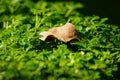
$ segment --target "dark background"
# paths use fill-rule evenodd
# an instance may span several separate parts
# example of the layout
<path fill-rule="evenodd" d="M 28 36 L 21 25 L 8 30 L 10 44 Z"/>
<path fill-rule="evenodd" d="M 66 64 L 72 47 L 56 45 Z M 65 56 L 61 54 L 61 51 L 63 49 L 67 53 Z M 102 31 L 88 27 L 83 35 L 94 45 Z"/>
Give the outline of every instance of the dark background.
<path fill-rule="evenodd" d="M 80 1 L 77 0 L 75 1 L 82 2 L 85 6 L 81 11 L 83 14 L 91 16 L 92 15 L 97 15 L 101 17 L 108 17 L 109 19 L 107 22 L 107 23 L 116 25 L 120 26 L 120 0 L 78 0 Z"/>

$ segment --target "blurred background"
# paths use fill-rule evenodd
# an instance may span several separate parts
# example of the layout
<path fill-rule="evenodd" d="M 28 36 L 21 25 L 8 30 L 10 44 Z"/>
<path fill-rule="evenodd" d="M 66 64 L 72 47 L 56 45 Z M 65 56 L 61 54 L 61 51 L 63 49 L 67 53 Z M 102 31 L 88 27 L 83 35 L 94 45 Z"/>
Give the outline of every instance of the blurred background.
<path fill-rule="evenodd" d="M 81 10 L 79 11 L 85 15 L 91 16 L 92 15 L 96 15 L 102 17 L 108 17 L 109 19 L 107 22 L 107 23 L 116 25 L 120 26 L 120 0 L 74 0 L 75 2 L 79 2 L 83 3 L 84 7 L 83 9 L 79 9 Z M 47 0 L 50 1 L 71 1 L 69 0 Z"/>
<path fill-rule="evenodd" d="M 90 16 L 94 15 L 99 16 L 102 18 L 103 17 L 107 17 L 110 19 L 106 22 L 109 24 L 117 25 L 120 26 L 119 17 L 120 19 L 120 7 L 119 3 L 120 5 L 120 0 L 75 0 L 73 1 L 77 3 L 82 3 L 84 6 L 84 8 L 76 10 L 79 12 L 80 12 L 86 16 Z M 8 0 L 0 0 L 0 13 L 9 13 L 7 9 L 10 7 L 11 7 L 11 5 L 7 4 L 9 5 L 6 5 L 6 11 L 8 12 L 4 12 L 4 8 L 5 6 L 2 6 L 7 2 L 9 3 L 10 1 Z M 58 1 L 62 2 L 63 1 L 72 1 L 74 0 L 41 0 L 43 1 L 51 2 Z M 40 0 L 24 0 L 26 1 L 22 0 L 20 0 L 18 1 L 24 2 L 28 2 L 30 1 L 35 2 L 42 1 Z M 17 8 L 17 6 L 15 5 L 20 5 L 18 4 L 14 5 L 16 6 L 13 5 L 13 6 L 15 8 L 11 9 L 11 11 Z M 33 5 L 29 5 L 29 3 L 24 5 L 28 7 L 32 6 Z M 11 1 L 16 2 L 19 0 L 11 0 Z M 24 10 L 27 12 L 26 10 L 29 10 L 27 9 Z"/>

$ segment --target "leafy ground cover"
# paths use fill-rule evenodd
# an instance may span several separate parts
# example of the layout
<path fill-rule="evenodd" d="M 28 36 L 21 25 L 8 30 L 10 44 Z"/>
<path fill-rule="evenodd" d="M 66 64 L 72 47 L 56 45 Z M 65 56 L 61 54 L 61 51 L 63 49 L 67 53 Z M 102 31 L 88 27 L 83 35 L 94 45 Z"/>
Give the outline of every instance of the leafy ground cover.
<path fill-rule="evenodd" d="M 64 2 L 53 2 L 41 1 L 19 0 L 1 0 L 0 3 L 0 16 L 1 14 L 0 21 L 0 80 L 118 80 L 120 75 L 120 39 L 120 29 L 118 26 L 106 24 L 105 22 L 108 18 L 101 18 L 98 16 L 86 16 L 78 12 L 77 13 L 77 9 L 83 8 L 83 5 L 80 3 L 68 2 L 62 1 Z M 74 24 L 79 32 L 80 38 L 80 42 L 72 41 L 66 44 L 56 40 L 49 42 L 44 42 L 40 40 L 39 39 L 39 32 L 46 30 L 50 28 L 60 26 L 65 24 L 66 22 L 70 22 Z"/>

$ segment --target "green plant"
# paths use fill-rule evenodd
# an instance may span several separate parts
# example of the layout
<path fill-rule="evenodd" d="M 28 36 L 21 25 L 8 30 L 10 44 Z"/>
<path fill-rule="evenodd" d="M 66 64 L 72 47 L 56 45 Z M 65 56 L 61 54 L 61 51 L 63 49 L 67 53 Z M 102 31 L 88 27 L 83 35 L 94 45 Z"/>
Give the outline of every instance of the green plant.
<path fill-rule="evenodd" d="M 120 57 L 120 29 L 118 26 L 106 24 L 105 22 L 108 18 L 101 18 L 97 16 L 88 16 L 82 15 L 75 9 L 80 8 L 84 7 L 83 6 L 82 4 L 71 2 L 54 2 L 39 1 L 35 2 L 27 0 L 26 1 L 22 0 L 15 0 L 9 1 L 5 0 L 1 0 L 0 3 L 0 15 L 1 13 L 0 22 L 0 80 L 47 80 L 80 80 L 78 79 L 85 80 L 108 80 L 112 79 L 116 80 L 119 79 L 119 75 L 120 67 L 119 69 Z M 79 33 L 80 37 L 81 40 L 79 42 L 71 41 L 72 42 L 66 44 L 61 42 L 57 40 L 55 40 L 51 42 L 44 42 L 39 40 L 39 36 L 38 33 L 42 31 L 47 30 L 50 28 L 59 26 L 64 24 L 67 22 L 72 22 L 76 27 Z"/>

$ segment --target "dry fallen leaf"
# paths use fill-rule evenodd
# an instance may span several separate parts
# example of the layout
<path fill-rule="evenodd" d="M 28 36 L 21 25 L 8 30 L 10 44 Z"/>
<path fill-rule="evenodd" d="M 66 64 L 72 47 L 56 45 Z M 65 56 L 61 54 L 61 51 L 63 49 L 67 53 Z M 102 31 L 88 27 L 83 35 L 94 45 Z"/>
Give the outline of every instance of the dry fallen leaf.
<path fill-rule="evenodd" d="M 60 27 L 53 28 L 47 31 L 44 31 L 39 34 L 43 37 L 38 38 L 41 40 L 44 41 L 49 41 L 55 39 L 57 39 L 66 43 L 74 39 L 79 41 L 80 40 L 78 34 L 78 33 L 75 27 L 72 23 L 66 23 L 66 24 Z"/>

